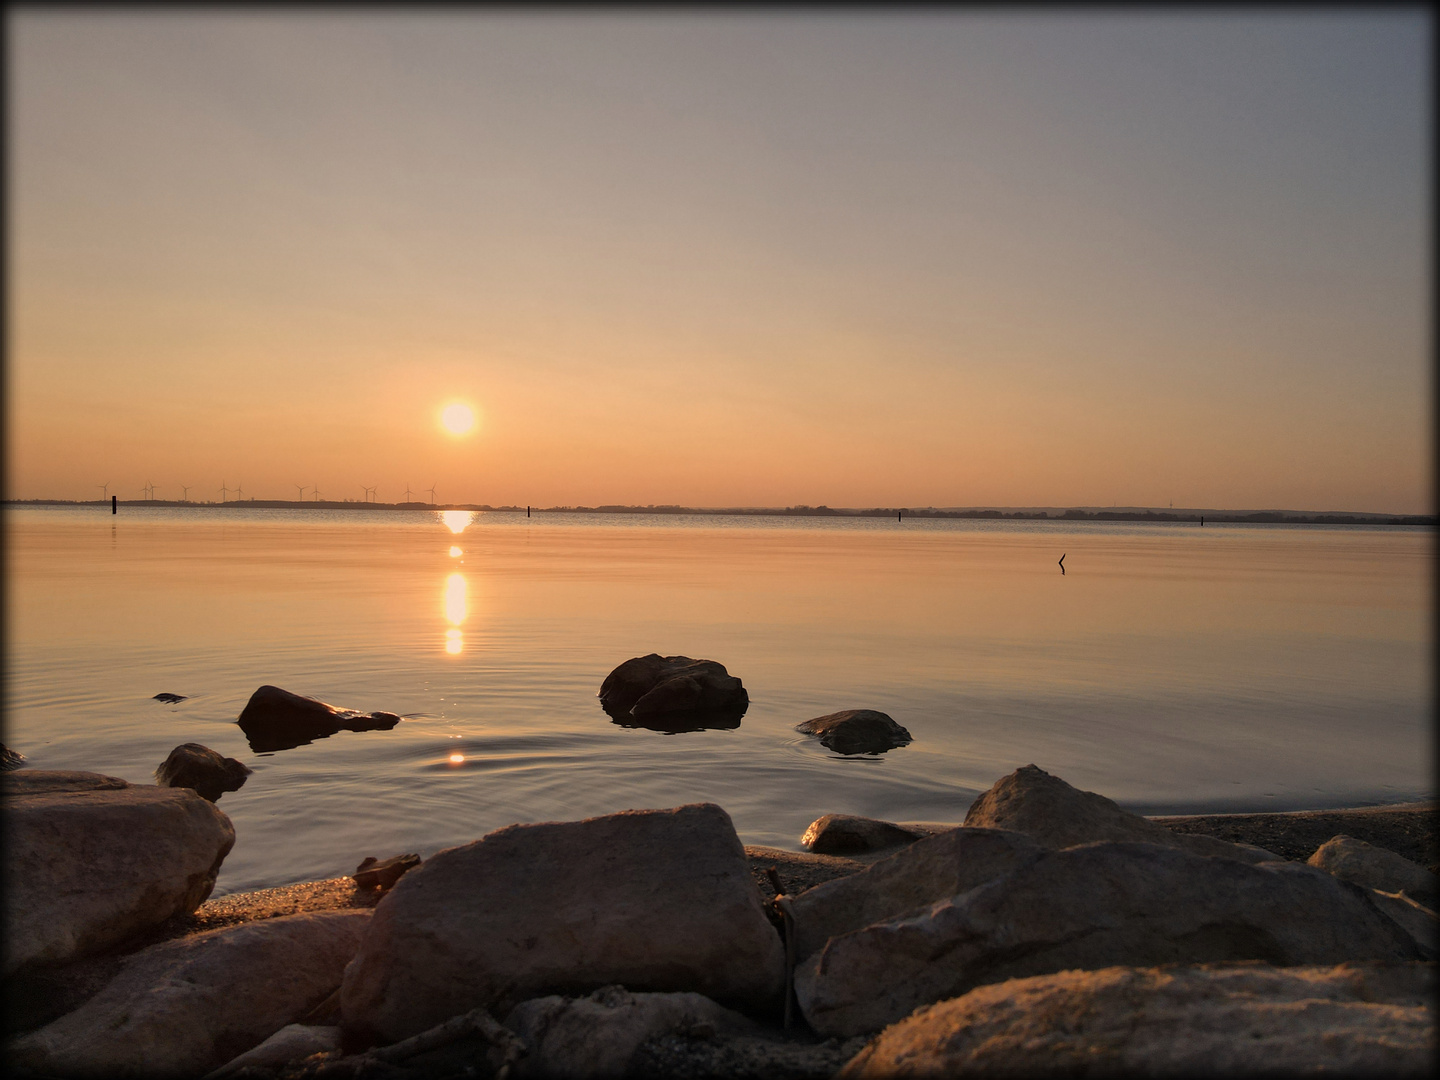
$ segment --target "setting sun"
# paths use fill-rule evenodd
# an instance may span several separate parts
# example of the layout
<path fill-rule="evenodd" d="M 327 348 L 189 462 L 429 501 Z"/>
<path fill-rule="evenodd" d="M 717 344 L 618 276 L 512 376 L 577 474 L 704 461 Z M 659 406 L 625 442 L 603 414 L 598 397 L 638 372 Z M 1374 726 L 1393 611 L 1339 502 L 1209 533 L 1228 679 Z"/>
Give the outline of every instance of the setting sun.
<path fill-rule="evenodd" d="M 469 433 L 475 427 L 475 415 L 473 409 L 464 403 L 456 402 L 445 406 L 441 414 L 441 424 L 449 433 L 457 436 Z"/>

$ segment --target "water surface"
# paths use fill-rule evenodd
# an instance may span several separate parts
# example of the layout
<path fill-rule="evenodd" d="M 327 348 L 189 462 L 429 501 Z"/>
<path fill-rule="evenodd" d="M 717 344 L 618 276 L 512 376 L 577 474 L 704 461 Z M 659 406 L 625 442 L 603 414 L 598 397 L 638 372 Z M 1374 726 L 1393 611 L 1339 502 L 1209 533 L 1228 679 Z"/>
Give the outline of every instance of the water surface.
<path fill-rule="evenodd" d="M 434 852 L 514 821 L 567 820 L 620 809 L 712 800 L 728 809 L 744 841 L 794 848 L 806 824 L 825 811 L 953 822 L 999 776 L 1029 762 L 1145 813 L 1315 808 L 1430 797 L 1432 529 L 1410 528 L 791 518 L 275 510 L 8 508 L 6 741 L 39 768 L 83 768 L 143 782 L 176 743 L 199 741 L 256 769 L 244 788 L 221 798 L 239 836 L 216 893 L 350 873 L 363 856 Z M 718 659 L 745 682 L 752 702 L 738 728 L 669 734 L 611 723 L 595 697 L 604 675 L 622 660 L 652 651 Z M 270 755 L 252 752 L 234 718 L 262 682 L 345 706 L 404 715 L 392 731 L 348 732 Z M 878 757 L 841 758 L 792 730 L 810 716 L 856 707 L 882 709 L 911 731 L 915 743 Z M 159 691 L 188 695 L 176 706 L 151 700 Z"/>

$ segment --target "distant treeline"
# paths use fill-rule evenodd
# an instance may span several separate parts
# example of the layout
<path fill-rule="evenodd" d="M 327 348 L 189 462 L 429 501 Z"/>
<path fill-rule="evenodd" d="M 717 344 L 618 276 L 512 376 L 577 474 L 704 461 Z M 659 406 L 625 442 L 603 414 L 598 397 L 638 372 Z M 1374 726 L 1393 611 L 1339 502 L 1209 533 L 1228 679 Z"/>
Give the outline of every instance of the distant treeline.
<path fill-rule="evenodd" d="M 1152 510 L 1088 510 L 1072 508 L 1061 511 L 1028 510 L 905 508 L 836 509 L 825 506 L 798 505 L 782 508 L 694 508 L 673 504 L 528 507 L 505 505 L 408 502 L 398 503 L 367 502 L 359 500 L 313 501 L 247 499 L 221 502 L 185 502 L 173 500 L 120 500 L 123 506 L 319 509 L 417 509 L 552 513 L 663 514 L 750 516 L 925 518 L 1100 521 L 1198 522 L 1314 524 L 1320 525 L 1373 524 L 1436 526 L 1437 515 L 1400 515 L 1353 513 L 1308 514 L 1288 511 L 1234 512 L 1180 512 Z M 100 500 L 4 499 L 5 505 L 109 505 Z"/>

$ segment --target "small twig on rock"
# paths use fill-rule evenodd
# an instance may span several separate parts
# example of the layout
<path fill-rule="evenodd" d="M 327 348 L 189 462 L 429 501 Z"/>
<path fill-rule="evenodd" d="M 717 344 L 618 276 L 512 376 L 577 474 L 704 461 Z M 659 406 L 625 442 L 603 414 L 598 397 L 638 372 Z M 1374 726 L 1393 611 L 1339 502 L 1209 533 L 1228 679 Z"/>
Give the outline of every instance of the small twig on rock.
<path fill-rule="evenodd" d="M 451 1019 L 431 1029 L 391 1045 L 370 1050 L 361 1056 L 379 1062 L 390 1064 L 436 1049 L 471 1035 L 478 1035 L 503 1052 L 503 1061 L 497 1073 L 497 1080 L 506 1080 L 514 1063 L 527 1053 L 527 1048 L 520 1038 L 498 1023 L 485 1008 L 481 1007 Z"/>
<path fill-rule="evenodd" d="M 303 1025 L 312 1026 L 320 1025 L 330 1018 L 338 1007 L 340 998 L 340 987 L 337 986 L 334 991 L 325 998 L 301 1019 L 295 1022 Z"/>
<path fill-rule="evenodd" d="M 778 874 L 778 867 L 772 864 L 765 872 L 768 880 L 777 895 L 784 894 L 785 890 Z"/>
<path fill-rule="evenodd" d="M 776 896 L 773 903 L 780 911 L 783 918 L 785 950 L 785 971 L 784 988 L 785 996 L 783 1026 L 785 1030 L 790 1030 L 792 1023 L 792 1007 L 794 998 L 793 979 L 795 964 L 795 943 L 794 918 L 790 897 L 782 893 Z"/>

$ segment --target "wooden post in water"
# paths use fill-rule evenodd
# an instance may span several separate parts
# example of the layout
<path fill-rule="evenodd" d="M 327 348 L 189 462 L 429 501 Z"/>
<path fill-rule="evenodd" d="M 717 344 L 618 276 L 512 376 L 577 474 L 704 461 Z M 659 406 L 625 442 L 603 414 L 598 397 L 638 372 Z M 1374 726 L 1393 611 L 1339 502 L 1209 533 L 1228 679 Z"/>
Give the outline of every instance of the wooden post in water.
<path fill-rule="evenodd" d="M 527 518 L 530 518 L 531 514 L 531 508 L 528 504 L 527 507 Z"/>
<path fill-rule="evenodd" d="M 897 522 L 901 521 L 903 517 L 903 510 L 899 510 L 897 513 Z"/>
<path fill-rule="evenodd" d="M 112 515 L 117 514 L 117 502 L 118 496 L 112 494 Z"/>

